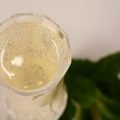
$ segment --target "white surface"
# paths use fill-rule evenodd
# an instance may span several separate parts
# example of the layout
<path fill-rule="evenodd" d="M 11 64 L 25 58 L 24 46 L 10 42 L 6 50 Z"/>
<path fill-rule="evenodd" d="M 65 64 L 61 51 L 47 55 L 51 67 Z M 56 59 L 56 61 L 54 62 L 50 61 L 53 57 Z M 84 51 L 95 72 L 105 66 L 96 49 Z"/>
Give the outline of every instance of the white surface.
<path fill-rule="evenodd" d="M 74 57 L 78 56 L 82 58 L 87 58 L 96 59 L 107 54 L 115 51 L 120 50 L 120 0 L 0 0 L 0 21 L 2 21 L 12 15 L 16 13 L 22 13 L 26 12 L 29 13 L 29 12 L 41 14 L 45 14 L 51 18 L 63 28 L 68 34 L 70 41 L 72 49 L 72 53 Z"/>

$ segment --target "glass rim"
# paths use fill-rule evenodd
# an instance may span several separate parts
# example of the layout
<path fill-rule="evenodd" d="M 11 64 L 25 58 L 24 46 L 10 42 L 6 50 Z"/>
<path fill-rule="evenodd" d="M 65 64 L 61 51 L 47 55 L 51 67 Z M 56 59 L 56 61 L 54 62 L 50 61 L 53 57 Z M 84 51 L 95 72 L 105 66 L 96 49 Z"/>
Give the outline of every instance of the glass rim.
<path fill-rule="evenodd" d="M 63 71 L 61 72 L 60 70 L 58 73 L 54 79 L 55 80 L 52 80 L 42 87 L 30 90 L 27 90 L 13 87 L 13 86 L 8 83 L 4 82 L 3 83 L 1 79 L 0 82 L 1 87 L 6 88 L 12 90 L 12 91 L 25 96 L 30 95 L 42 95 L 52 90 L 57 86 L 64 76 L 68 69 L 71 63 L 71 55 L 70 56 L 67 61 L 67 63 L 64 67 Z M 0 25 L 0 32 L 6 28 L 7 25 L 8 27 L 10 23 L 14 23 L 16 19 L 19 19 L 20 22 L 20 19 L 18 18 L 22 17 L 20 18 L 24 20 L 28 20 L 27 18 L 35 19 L 35 17 L 40 19 L 37 20 L 39 20 L 46 19 L 49 24 L 53 29 L 57 29 L 63 33 L 64 33 L 64 36 L 66 40 L 69 51 L 69 54 L 71 54 L 71 53 L 70 46 L 67 34 L 62 30 L 60 26 L 55 23 L 55 22 L 45 15 L 41 15 L 32 13 L 20 13 L 16 14 L 3 21 Z"/>

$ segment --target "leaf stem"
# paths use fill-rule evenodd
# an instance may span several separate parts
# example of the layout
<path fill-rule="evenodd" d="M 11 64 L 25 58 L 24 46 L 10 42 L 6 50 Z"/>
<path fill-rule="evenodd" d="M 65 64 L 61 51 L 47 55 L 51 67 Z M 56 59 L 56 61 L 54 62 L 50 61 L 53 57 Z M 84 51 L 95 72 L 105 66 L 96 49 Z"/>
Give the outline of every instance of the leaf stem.
<path fill-rule="evenodd" d="M 97 110 L 96 105 L 95 105 L 91 108 L 91 112 L 92 114 L 93 120 L 100 120 L 100 116 L 98 111 Z"/>

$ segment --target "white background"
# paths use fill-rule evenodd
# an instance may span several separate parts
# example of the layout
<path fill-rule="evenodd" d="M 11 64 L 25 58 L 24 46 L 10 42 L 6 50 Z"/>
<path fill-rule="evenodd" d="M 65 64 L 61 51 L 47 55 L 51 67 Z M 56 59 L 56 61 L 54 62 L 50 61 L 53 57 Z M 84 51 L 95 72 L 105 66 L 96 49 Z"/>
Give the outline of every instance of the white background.
<path fill-rule="evenodd" d="M 1 22 L 10 16 L 16 13 L 32 13 L 30 12 L 35 13 L 44 14 L 50 17 L 51 18 L 63 28 L 67 33 L 71 44 L 72 52 L 73 57 L 88 58 L 95 60 L 103 56 L 116 51 L 120 50 L 120 0 L 0 0 L 0 22 Z"/>

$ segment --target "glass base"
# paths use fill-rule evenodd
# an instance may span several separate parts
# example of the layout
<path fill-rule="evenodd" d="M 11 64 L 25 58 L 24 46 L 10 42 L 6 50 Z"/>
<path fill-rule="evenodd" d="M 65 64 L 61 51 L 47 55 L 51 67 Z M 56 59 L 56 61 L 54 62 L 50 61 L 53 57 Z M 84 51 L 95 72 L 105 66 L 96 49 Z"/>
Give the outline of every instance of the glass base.
<path fill-rule="evenodd" d="M 58 120 L 58 119 L 62 114 L 66 106 L 67 98 L 66 88 L 65 87 L 63 81 L 54 89 L 54 90 L 48 93 L 43 95 L 31 96 L 24 96 L 14 93 L 13 92 L 6 89 L 0 88 L 0 120 Z"/>

